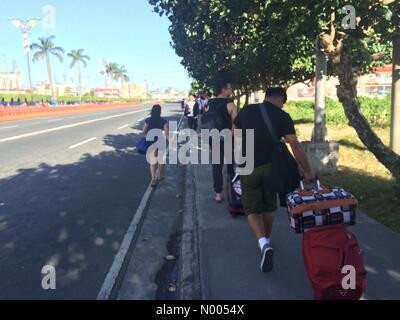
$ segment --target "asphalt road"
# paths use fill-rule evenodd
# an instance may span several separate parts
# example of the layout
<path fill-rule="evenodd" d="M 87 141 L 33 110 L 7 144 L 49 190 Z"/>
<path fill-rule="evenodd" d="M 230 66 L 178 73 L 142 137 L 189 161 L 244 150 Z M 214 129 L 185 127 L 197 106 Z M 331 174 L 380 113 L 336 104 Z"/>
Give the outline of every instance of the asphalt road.
<path fill-rule="evenodd" d="M 12 122 L 0 123 L 0 299 L 95 299 L 111 266 L 116 253 L 150 180 L 149 170 L 145 158 L 134 151 L 143 122 L 149 112 L 150 106 L 134 108 Z M 42 290 L 42 267 L 50 264 L 56 267 L 57 290 Z M 178 120 L 181 109 L 176 105 L 164 105 L 163 116 L 169 119 Z"/>

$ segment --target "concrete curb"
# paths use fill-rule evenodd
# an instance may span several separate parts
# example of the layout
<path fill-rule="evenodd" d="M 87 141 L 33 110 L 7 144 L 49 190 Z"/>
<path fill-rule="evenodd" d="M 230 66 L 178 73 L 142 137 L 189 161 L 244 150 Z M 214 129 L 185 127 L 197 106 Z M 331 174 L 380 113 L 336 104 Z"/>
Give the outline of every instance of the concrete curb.
<path fill-rule="evenodd" d="M 195 182 L 194 167 L 191 165 L 187 165 L 185 172 L 185 186 L 183 218 L 181 254 L 180 257 L 178 287 L 178 300 L 201 300 L 202 296 L 201 292 L 200 267 L 200 255 L 198 237 L 198 229 L 197 214 L 195 196 Z"/>

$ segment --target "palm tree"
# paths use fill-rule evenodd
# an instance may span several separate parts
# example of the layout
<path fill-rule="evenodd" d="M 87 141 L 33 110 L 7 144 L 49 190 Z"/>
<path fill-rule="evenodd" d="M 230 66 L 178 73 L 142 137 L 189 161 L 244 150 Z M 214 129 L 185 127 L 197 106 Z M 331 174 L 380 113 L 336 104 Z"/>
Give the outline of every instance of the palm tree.
<path fill-rule="evenodd" d="M 107 81 L 107 78 L 114 79 L 115 79 L 115 72 L 119 69 L 119 65 L 117 63 L 109 62 L 107 63 L 106 63 L 104 67 L 104 71 L 101 72 L 101 74 L 105 75 Z M 107 88 L 107 84 L 106 82 L 106 86 Z"/>
<path fill-rule="evenodd" d="M 82 99 L 82 91 L 81 72 L 81 62 L 85 68 L 87 65 L 87 60 L 91 60 L 89 56 L 84 54 L 84 49 L 80 49 L 78 50 L 72 50 L 68 55 L 72 60 L 71 64 L 70 65 L 70 69 L 71 69 L 76 65 L 77 65 L 78 73 L 80 98 Z"/>
<path fill-rule="evenodd" d="M 121 82 L 121 93 L 123 90 L 123 83 L 129 81 L 128 71 L 126 70 L 125 66 L 120 66 L 122 67 L 118 67 L 118 68 L 114 73 L 114 78 L 116 81 L 120 80 Z"/>
<path fill-rule="evenodd" d="M 52 96 L 53 97 L 55 96 L 54 93 L 52 77 L 52 72 L 50 60 L 50 55 L 56 56 L 61 63 L 63 60 L 63 55 L 65 51 L 62 47 L 55 47 L 53 40 L 54 40 L 55 36 L 51 36 L 47 38 L 39 38 L 39 43 L 35 43 L 31 45 L 31 49 L 36 51 L 33 56 L 33 62 L 44 59 L 46 59 L 49 79 Z"/>

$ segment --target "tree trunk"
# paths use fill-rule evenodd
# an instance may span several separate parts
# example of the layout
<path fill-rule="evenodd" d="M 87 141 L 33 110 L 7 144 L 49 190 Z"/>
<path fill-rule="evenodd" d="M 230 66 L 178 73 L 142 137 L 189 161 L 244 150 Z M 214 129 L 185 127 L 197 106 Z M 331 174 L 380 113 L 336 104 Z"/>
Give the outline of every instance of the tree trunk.
<path fill-rule="evenodd" d="M 339 100 L 343 105 L 346 116 L 349 121 L 349 125 L 353 127 L 356 131 L 358 136 L 363 143 L 374 155 L 392 174 L 395 178 L 400 179 L 400 156 L 398 155 L 385 145 L 372 129 L 364 115 L 361 113 L 359 101 L 357 95 L 357 85 L 358 81 L 357 76 L 353 71 L 353 67 L 351 57 L 346 53 L 336 48 L 332 51 L 332 47 L 327 49 L 330 60 L 335 71 L 339 78 L 339 84 L 337 92 Z"/>
<path fill-rule="evenodd" d="M 249 102 L 250 94 L 249 92 L 246 93 L 245 106 L 248 106 Z"/>
<path fill-rule="evenodd" d="M 400 35 L 394 35 L 393 44 L 393 62 L 392 85 L 392 96 L 391 119 L 391 134 L 390 145 L 393 151 L 400 155 Z"/>
<path fill-rule="evenodd" d="M 240 110 L 241 104 L 240 106 L 241 102 L 241 93 L 239 92 L 238 91 L 236 96 L 237 102 L 236 101 L 237 108 L 239 108 Z"/>
<path fill-rule="evenodd" d="M 55 96 L 53 87 L 52 74 L 51 66 L 50 61 L 48 54 L 46 54 L 46 59 L 48 71 L 48 76 L 49 78 L 51 93 L 53 99 Z"/>

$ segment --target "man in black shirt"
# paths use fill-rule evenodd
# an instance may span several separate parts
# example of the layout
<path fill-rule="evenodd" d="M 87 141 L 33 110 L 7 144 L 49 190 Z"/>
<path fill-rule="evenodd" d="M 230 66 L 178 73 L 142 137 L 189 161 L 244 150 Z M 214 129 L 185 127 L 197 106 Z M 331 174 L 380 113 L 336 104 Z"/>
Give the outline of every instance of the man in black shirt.
<path fill-rule="evenodd" d="M 277 210 L 277 194 L 269 190 L 268 181 L 271 169 L 271 153 L 273 149 L 273 141 L 263 118 L 259 105 L 249 105 L 240 112 L 234 121 L 235 128 L 243 130 L 254 129 L 254 172 L 250 175 L 241 177 L 242 191 L 242 199 L 245 211 L 248 216 L 248 221 L 258 240 L 262 253 L 261 270 L 264 272 L 270 272 L 273 267 L 273 250 L 270 243 L 273 221 L 272 213 Z M 281 88 L 272 88 L 267 91 L 264 106 L 278 137 L 283 139 L 290 145 L 296 160 L 303 169 L 306 183 L 314 180 L 306 155 L 297 137 L 293 121 L 289 114 L 282 110 L 283 107 L 287 100 L 287 95 L 285 90 Z M 246 134 L 242 134 L 243 139 L 242 144 L 244 150 L 246 150 Z"/>

